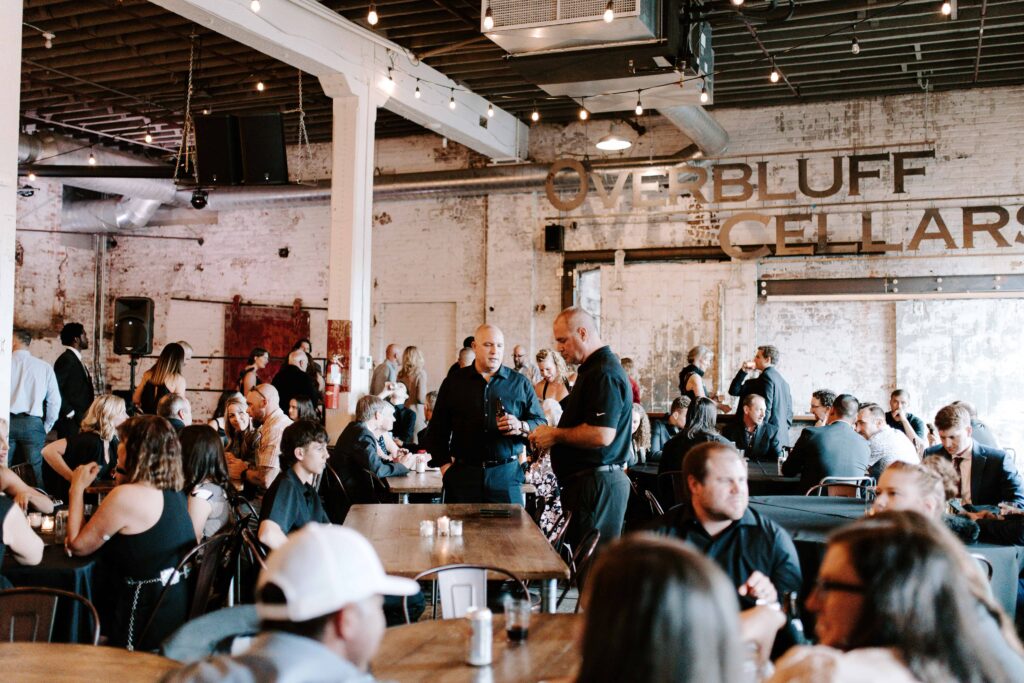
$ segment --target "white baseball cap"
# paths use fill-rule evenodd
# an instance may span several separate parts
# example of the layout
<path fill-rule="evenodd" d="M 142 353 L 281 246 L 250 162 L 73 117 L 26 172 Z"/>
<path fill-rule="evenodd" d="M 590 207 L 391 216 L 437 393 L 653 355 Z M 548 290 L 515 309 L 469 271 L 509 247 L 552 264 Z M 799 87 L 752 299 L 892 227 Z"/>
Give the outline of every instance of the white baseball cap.
<path fill-rule="evenodd" d="M 262 619 L 301 622 L 335 612 L 344 607 L 375 595 L 413 595 L 419 592 L 419 585 L 410 579 L 387 575 L 374 549 L 367 539 L 354 530 L 337 525 L 310 523 L 288 537 L 287 542 L 271 553 L 257 583 L 257 592 L 267 584 L 275 584 L 285 595 L 285 604 L 257 602 L 257 613 Z"/>

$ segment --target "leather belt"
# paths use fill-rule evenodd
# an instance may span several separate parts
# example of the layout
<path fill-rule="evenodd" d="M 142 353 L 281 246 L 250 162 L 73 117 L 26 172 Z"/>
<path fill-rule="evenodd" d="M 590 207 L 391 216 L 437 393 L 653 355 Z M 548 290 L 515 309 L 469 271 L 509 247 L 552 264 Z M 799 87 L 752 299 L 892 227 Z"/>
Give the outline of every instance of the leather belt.
<path fill-rule="evenodd" d="M 518 458 L 510 458 L 505 460 L 499 460 L 486 461 L 475 463 L 462 463 L 467 466 L 474 467 L 478 467 L 486 469 L 501 466 L 513 462 L 517 462 Z"/>
<path fill-rule="evenodd" d="M 604 472 L 618 470 L 622 470 L 624 465 L 618 464 L 608 464 L 597 467 L 592 470 L 594 472 Z"/>

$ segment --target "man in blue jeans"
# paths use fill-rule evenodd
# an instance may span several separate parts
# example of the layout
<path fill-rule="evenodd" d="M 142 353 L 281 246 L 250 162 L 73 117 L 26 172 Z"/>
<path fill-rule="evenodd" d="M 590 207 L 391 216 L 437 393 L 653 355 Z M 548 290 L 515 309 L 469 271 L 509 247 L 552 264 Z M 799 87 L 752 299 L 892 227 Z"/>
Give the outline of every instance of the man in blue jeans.
<path fill-rule="evenodd" d="M 10 420 L 10 444 L 9 461 L 12 466 L 24 463 L 30 463 L 35 479 L 30 485 L 42 486 L 42 458 L 41 451 L 47 434 L 53 427 L 58 418 L 61 402 L 59 387 L 52 367 L 47 363 L 32 356 L 29 349 L 32 338 L 27 330 L 15 328 L 13 336 L 11 367 Z"/>

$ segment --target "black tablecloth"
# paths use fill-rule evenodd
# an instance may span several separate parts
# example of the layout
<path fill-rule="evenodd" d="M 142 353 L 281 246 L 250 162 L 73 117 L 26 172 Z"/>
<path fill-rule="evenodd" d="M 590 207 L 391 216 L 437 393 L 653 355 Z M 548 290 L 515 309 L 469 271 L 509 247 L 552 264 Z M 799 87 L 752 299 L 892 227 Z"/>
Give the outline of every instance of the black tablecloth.
<path fill-rule="evenodd" d="M 68 558 L 62 544 L 51 544 L 45 546 L 41 564 L 33 566 L 18 565 L 9 555 L 5 556 L 1 573 L 16 587 L 43 587 L 60 589 L 76 593 L 95 603 L 93 592 L 95 577 L 95 559 L 91 557 L 79 558 Z M 91 616 L 78 601 L 58 600 L 53 637 L 54 642 L 72 642 L 91 643 L 92 633 Z"/>
<path fill-rule="evenodd" d="M 751 507 L 770 517 L 788 531 L 795 541 L 804 575 L 805 591 L 809 591 L 817 575 L 828 536 L 833 530 L 863 516 L 865 509 L 865 501 L 854 498 L 804 496 L 764 496 L 750 498 Z M 992 592 L 997 601 L 1011 617 L 1015 616 L 1018 576 L 1024 566 L 1024 546 L 1002 546 L 982 543 L 966 546 L 968 552 L 984 556 L 993 565 Z"/>
<path fill-rule="evenodd" d="M 778 474 L 778 463 L 748 461 L 748 489 L 751 496 L 785 495 L 805 493 L 801 485 L 799 477 L 786 477 Z M 648 489 L 658 493 L 657 477 L 658 473 L 658 463 L 646 463 L 631 467 L 627 471 L 641 489 Z"/>

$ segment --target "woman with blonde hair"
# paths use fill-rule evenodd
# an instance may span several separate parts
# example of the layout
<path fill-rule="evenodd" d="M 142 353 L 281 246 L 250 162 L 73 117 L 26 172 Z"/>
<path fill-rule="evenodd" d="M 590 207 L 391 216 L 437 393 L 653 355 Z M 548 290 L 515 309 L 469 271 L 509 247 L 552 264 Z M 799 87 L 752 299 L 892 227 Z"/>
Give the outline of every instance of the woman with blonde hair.
<path fill-rule="evenodd" d="M 122 481 L 104 499 L 88 522 L 84 523 L 83 491 L 95 481 L 99 471 L 98 463 L 81 464 L 73 473 L 70 490 L 66 545 L 68 552 L 76 556 L 86 556 L 102 550 L 105 564 L 119 582 L 108 632 L 111 644 L 132 649 L 153 650 L 187 619 L 188 607 L 188 583 L 172 571 L 196 543 L 196 535 L 188 513 L 180 444 L 173 427 L 162 417 L 142 415 L 123 424 L 118 469 Z M 157 614 L 152 613 L 166 583 L 169 587 Z M 142 630 L 153 616 L 152 623 L 143 637 Z"/>
<path fill-rule="evenodd" d="M 128 418 L 124 399 L 110 394 L 97 396 L 83 418 L 79 434 L 66 439 L 60 439 L 49 444 L 42 451 L 44 462 L 43 475 L 45 488 L 49 494 L 63 501 L 68 501 L 69 487 L 74 469 L 83 464 L 97 463 L 99 467 L 98 479 L 113 479 L 113 470 L 116 465 L 118 444 L 117 429 Z"/>
<path fill-rule="evenodd" d="M 568 395 L 571 388 L 569 381 L 569 372 L 563 357 L 555 350 L 544 348 L 537 352 L 536 359 L 541 379 L 534 386 L 535 391 L 542 402 L 549 398 L 559 402 Z"/>
<path fill-rule="evenodd" d="M 134 404 L 140 407 L 144 414 L 156 414 L 157 405 L 162 397 L 172 393 L 186 396 L 187 383 L 182 373 L 185 362 L 185 351 L 179 343 L 170 343 L 165 346 L 155 364 L 143 374 L 132 398 Z"/>
<path fill-rule="evenodd" d="M 425 413 L 425 407 L 427 388 L 427 376 L 424 368 L 425 360 L 420 350 L 415 346 L 407 346 L 404 351 L 401 366 L 396 381 L 405 385 L 409 395 L 405 402 L 406 407 L 414 410 L 417 416 L 414 434 L 426 426 Z"/>
<path fill-rule="evenodd" d="M 256 468 L 256 455 L 259 443 L 259 432 L 256 428 L 248 412 L 246 399 L 239 394 L 228 399 L 225 404 L 225 429 L 228 441 L 225 447 L 225 455 L 229 477 L 235 481 L 244 481 L 245 471 L 250 467 Z"/>

